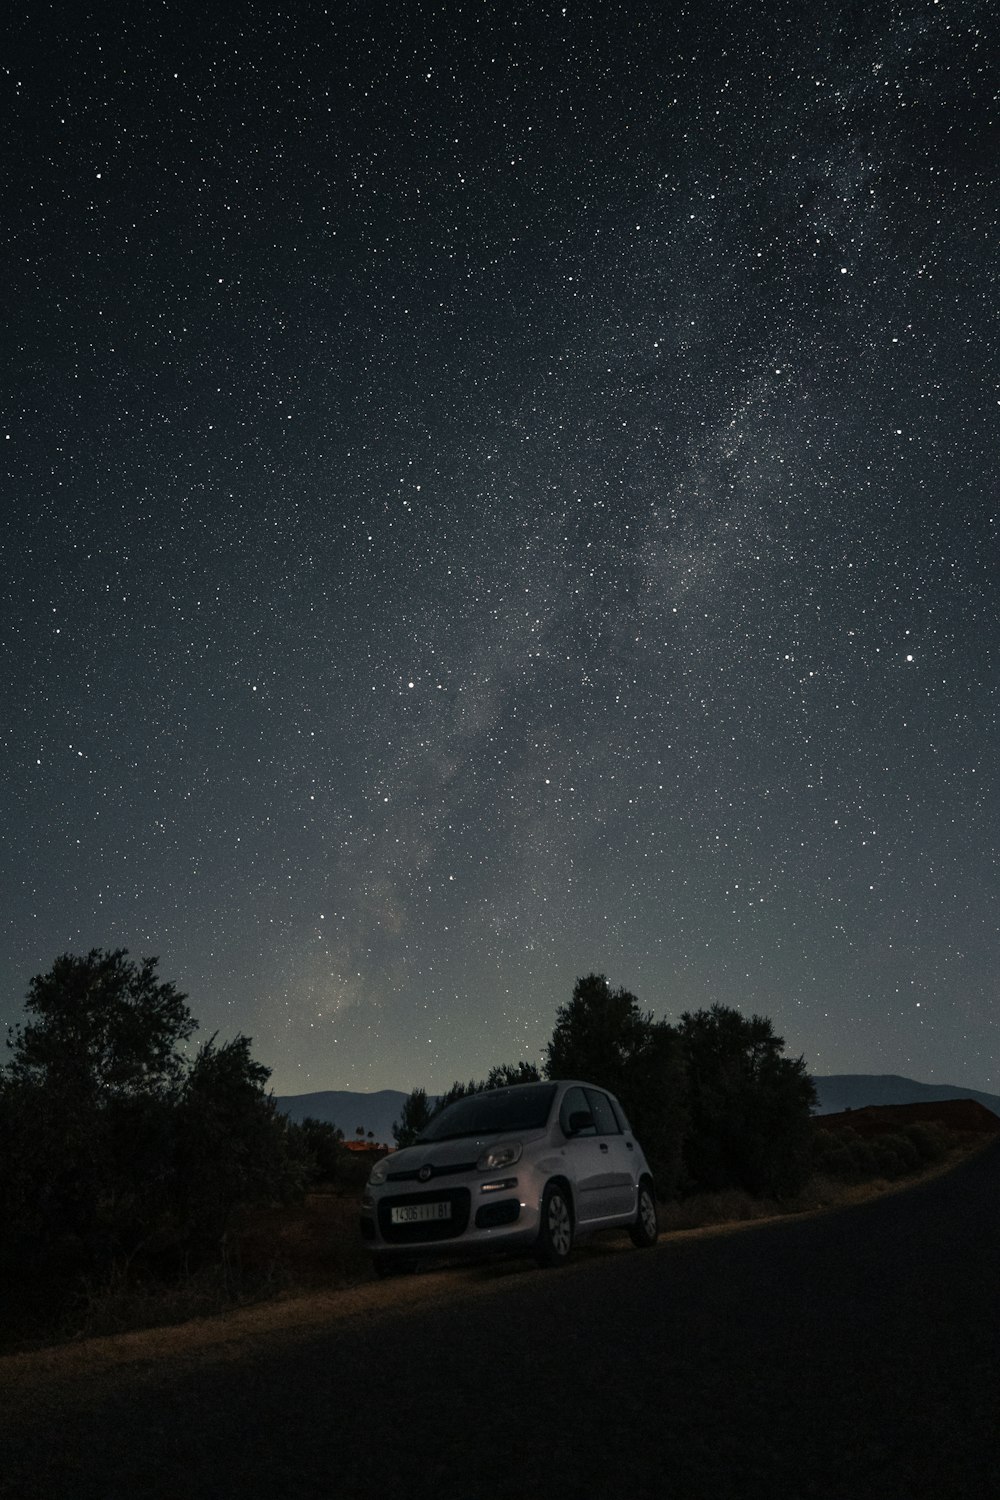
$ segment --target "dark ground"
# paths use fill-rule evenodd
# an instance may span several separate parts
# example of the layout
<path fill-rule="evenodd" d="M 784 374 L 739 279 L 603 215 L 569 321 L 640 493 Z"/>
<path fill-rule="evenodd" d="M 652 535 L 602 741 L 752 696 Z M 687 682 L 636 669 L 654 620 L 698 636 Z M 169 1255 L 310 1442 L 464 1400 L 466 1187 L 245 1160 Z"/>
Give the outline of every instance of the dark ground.
<path fill-rule="evenodd" d="M 654 1251 L 582 1255 L 565 1272 L 458 1270 L 443 1280 L 448 1300 L 424 1304 L 421 1283 L 441 1289 L 442 1277 L 411 1278 L 405 1301 L 379 1305 L 322 1327 L 280 1331 L 181 1356 L 140 1357 L 87 1376 L 86 1363 L 36 1376 L 29 1400 L 10 1397 L 14 1361 L 0 1361 L 0 1488 L 16 1500 L 280 1496 L 289 1500 L 388 1496 L 464 1500 L 492 1497 L 674 1497 L 678 1500 L 896 1499 L 1000 1498 L 1000 1146 L 991 1146 L 941 1178 L 855 1208 L 716 1237 L 671 1239 Z"/>

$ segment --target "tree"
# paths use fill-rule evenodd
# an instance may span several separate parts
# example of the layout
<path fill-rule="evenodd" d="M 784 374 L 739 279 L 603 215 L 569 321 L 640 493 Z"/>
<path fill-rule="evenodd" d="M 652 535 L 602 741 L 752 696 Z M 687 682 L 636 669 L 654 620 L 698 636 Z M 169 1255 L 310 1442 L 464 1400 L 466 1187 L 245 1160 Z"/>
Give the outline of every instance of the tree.
<path fill-rule="evenodd" d="M 675 1029 L 641 1011 L 636 996 L 624 988 L 612 989 L 605 975 L 591 974 L 577 980 L 570 1002 L 558 1009 L 554 1032 L 546 1050 L 546 1073 L 552 1079 L 577 1078 L 604 1086 L 619 1099 L 648 1156 L 661 1197 L 673 1192 L 679 1179 L 683 1136 L 686 1120 L 683 1058 Z"/>
<path fill-rule="evenodd" d="M 540 1081 L 541 1075 L 536 1064 L 523 1060 L 515 1064 L 506 1064 L 493 1067 L 481 1087 L 486 1090 L 536 1082 Z"/>
<path fill-rule="evenodd" d="M 432 1111 L 425 1088 L 415 1087 L 404 1100 L 400 1117 L 392 1126 L 392 1134 L 397 1146 L 401 1148 L 411 1145 L 429 1122 L 432 1116 Z"/>
<path fill-rule="evenodd" d="M 26 1000 L 27 1021 L 9 1034 L 10 1061 L 0 1072 L 0 1205 L 10 1255 L 55 1254 L 68 1265 L 104 1267 L 153 1243 L 175 1246 L 180 1260 L 189 1248 L 218 1245 L 235 1204 L 284 1195 L 301 1187 L 301 1173 L 272 1100 L 264 1091 L 269 1070 L 253 1059 L 246 1036 L 217 1047 L 213 1037 L 191 1061 L 182 1051 L 198 1024 L 175 986 L 157 979 L 155 958 L 130 961 L 125 950 L 94 950 L 84 957 L 66 954 L 30 983 Z"/>
<path fill-rule="evenodd" d="M 13 1056 L 7 1070 L 13 1082 L 44 1088 L 52 1098 L 69 1095 L 75 1104 L 151 1092 L 162 1093 L 178 1086 L 185 1065 L 177 1049 L 193 1035 L 197 1023 L 174 984 L 156 981 L 156 958 L 129 961 L 126 950 L 103 951 L 94 949 L 85 958 L 68 954 L 56 959 L 49 973 L 31 979 L 24 1008 L 32 1020 L 11 1032 L 7 1042 Z"/>
<path fill-rule="evenodd" d="M 176 986 L 157 981 L 155 957 L 131 962 L 125 950 L 94 950 L 82 957 L 65 953 L 46 974 L 31 979 L 25 1003 L 27 1022 L 9 1033 L 10 1060 L 2 1075 L 4 1134 L 17 1155 L 3 1154 L 7 1165 L 0 1188 L 8 1213 L 7 1223 L 37 1247 L 61 1240 L 83 1258 L 98 1261 L 143 1237 L 162 1202 L 173 1140 L 171 1110 L 178 1097 L 185 1065 L 179 1050 L 197 1024 Z"/>
<path fill-rule="evenodd" d="M 689 1122 L 687 1103 L 688 1094 L 682 1046 L 677 1030 L 665 1022 L 649 1021 L 644 1044 L 636 1049 L 630 1059 L 619 1097 L 651 1166 L 657 1191 L 661 1198 L 674 1197 L 684 1180 L 683 1145 Z"/>
<path fill-rule="evenodd" d="M 271 1070 L 251 1057 L 251 1040 L 242 1034 L 218 1047 L 213 1036 L 201 1047 L 186 1076 L 178 1102 L 175 1200 L 185 1238 L 206 1248 L 222 1240 L 234 1209 L 243 1204 L 284 1199 L 297 1194 L 302 1185 L 302 1174 L 289 1150 L 282 1118 L 278 1116 L 275 1101 L 265 1090 Z"/>
<path fill-rule="evenodd" d="M 591 974 L 577 980 L 570 1002 L 558 1008 L 553 1035 L 546 1049 L 546 1069 L 548 1077 L 555 1079 L 577 1078 L 601 1084 L 619 1096 L 626 1084 L 633 1061 L 647 1045 L 652 1016 L 641 1013 L 636 997 L 622 987 L 613 991 L 605 975 Z"/>
<path fill-rule="evenodd" d="M 683 1015 L 679 1029 L 688 1079 L 690 1128 L 685 1144 L 685 1162 L 692 1181 L 710 1190 L 736 1184 L 755 1194 L 782 1196 L 801 1190 L 810 1172 L 810 1117 L 816 1094 L 803 1059 L 783 1057 L 784 1040 L 774 1034 L 771 1020 L 754 1014 L 748 1021 L 735 1009 L 716 1004 L 709 1009 Z"/>

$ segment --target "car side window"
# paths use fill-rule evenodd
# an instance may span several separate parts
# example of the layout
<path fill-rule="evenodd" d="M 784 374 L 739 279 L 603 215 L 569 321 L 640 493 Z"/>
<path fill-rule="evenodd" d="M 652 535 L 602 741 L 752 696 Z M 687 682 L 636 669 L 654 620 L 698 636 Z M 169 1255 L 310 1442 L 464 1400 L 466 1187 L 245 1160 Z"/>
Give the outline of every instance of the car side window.
<path fill-rule="evenodd" d="M 603 1135 L 617 1134 L 621 1133 L 620 1127 L 610 1101 L 606 1095 L 594 1089 L 586 1089 L 586 1096 L 597 1127 L 597 1133 Z"/>
<path fill-rule="evenodd" d="M 593 1115 L 593 1110 L 583 1089 L 578 1085 L 566 1091 L 560 1110 L 560 1124 L 564 1134 L 568 1137 L 593 1136 L 598 1133 L 598 1126 L 594 1124 L 583 1130 L 574 1132 L 569 1128 L 572 1115 L 579 1113 Z"/>

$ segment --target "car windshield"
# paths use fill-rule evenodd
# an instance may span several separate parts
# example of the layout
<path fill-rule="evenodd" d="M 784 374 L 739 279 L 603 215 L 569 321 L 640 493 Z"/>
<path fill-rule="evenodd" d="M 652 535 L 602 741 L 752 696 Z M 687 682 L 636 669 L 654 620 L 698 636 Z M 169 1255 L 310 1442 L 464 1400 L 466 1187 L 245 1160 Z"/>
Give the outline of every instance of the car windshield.
<path fill-rule="evenodd" d="M 556 1090 L 556 1084 L 532 1085 L 485 1091 L 463 1097 L 447 1107 L 427 1125 L 418 1138 L 421 1143 L 489 1134 L 519 1132 L 542 1128 L 546 1123 Z"/>

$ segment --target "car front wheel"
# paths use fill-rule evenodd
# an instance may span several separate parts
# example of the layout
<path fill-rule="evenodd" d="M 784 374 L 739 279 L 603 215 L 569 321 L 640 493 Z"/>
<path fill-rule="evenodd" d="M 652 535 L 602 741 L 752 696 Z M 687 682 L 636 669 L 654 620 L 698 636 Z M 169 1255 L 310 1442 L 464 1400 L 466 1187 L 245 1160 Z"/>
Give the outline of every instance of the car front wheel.
<path fill-rule="evenodd" d="M 651 1185 L 647 1182 L 640 1182 L 636 1217 L 628 1232 L 634 1245 L 639 1248 L 649 1248 L 656 1243 L 658 1236 L 658 1222 L 656 1204 Z"/>
<path fill-rule="evenodd" d="M 568 1260 L 572 1246 L 573 1232 L 572 1214 L 567 1191 L 560 1184 L 551 1184 L 545 1188 L 541 1206 L 539 1234 L 535 1249 L 535 1256 L 539 1264 L 545 1267 L 558 1267 Z"/>

